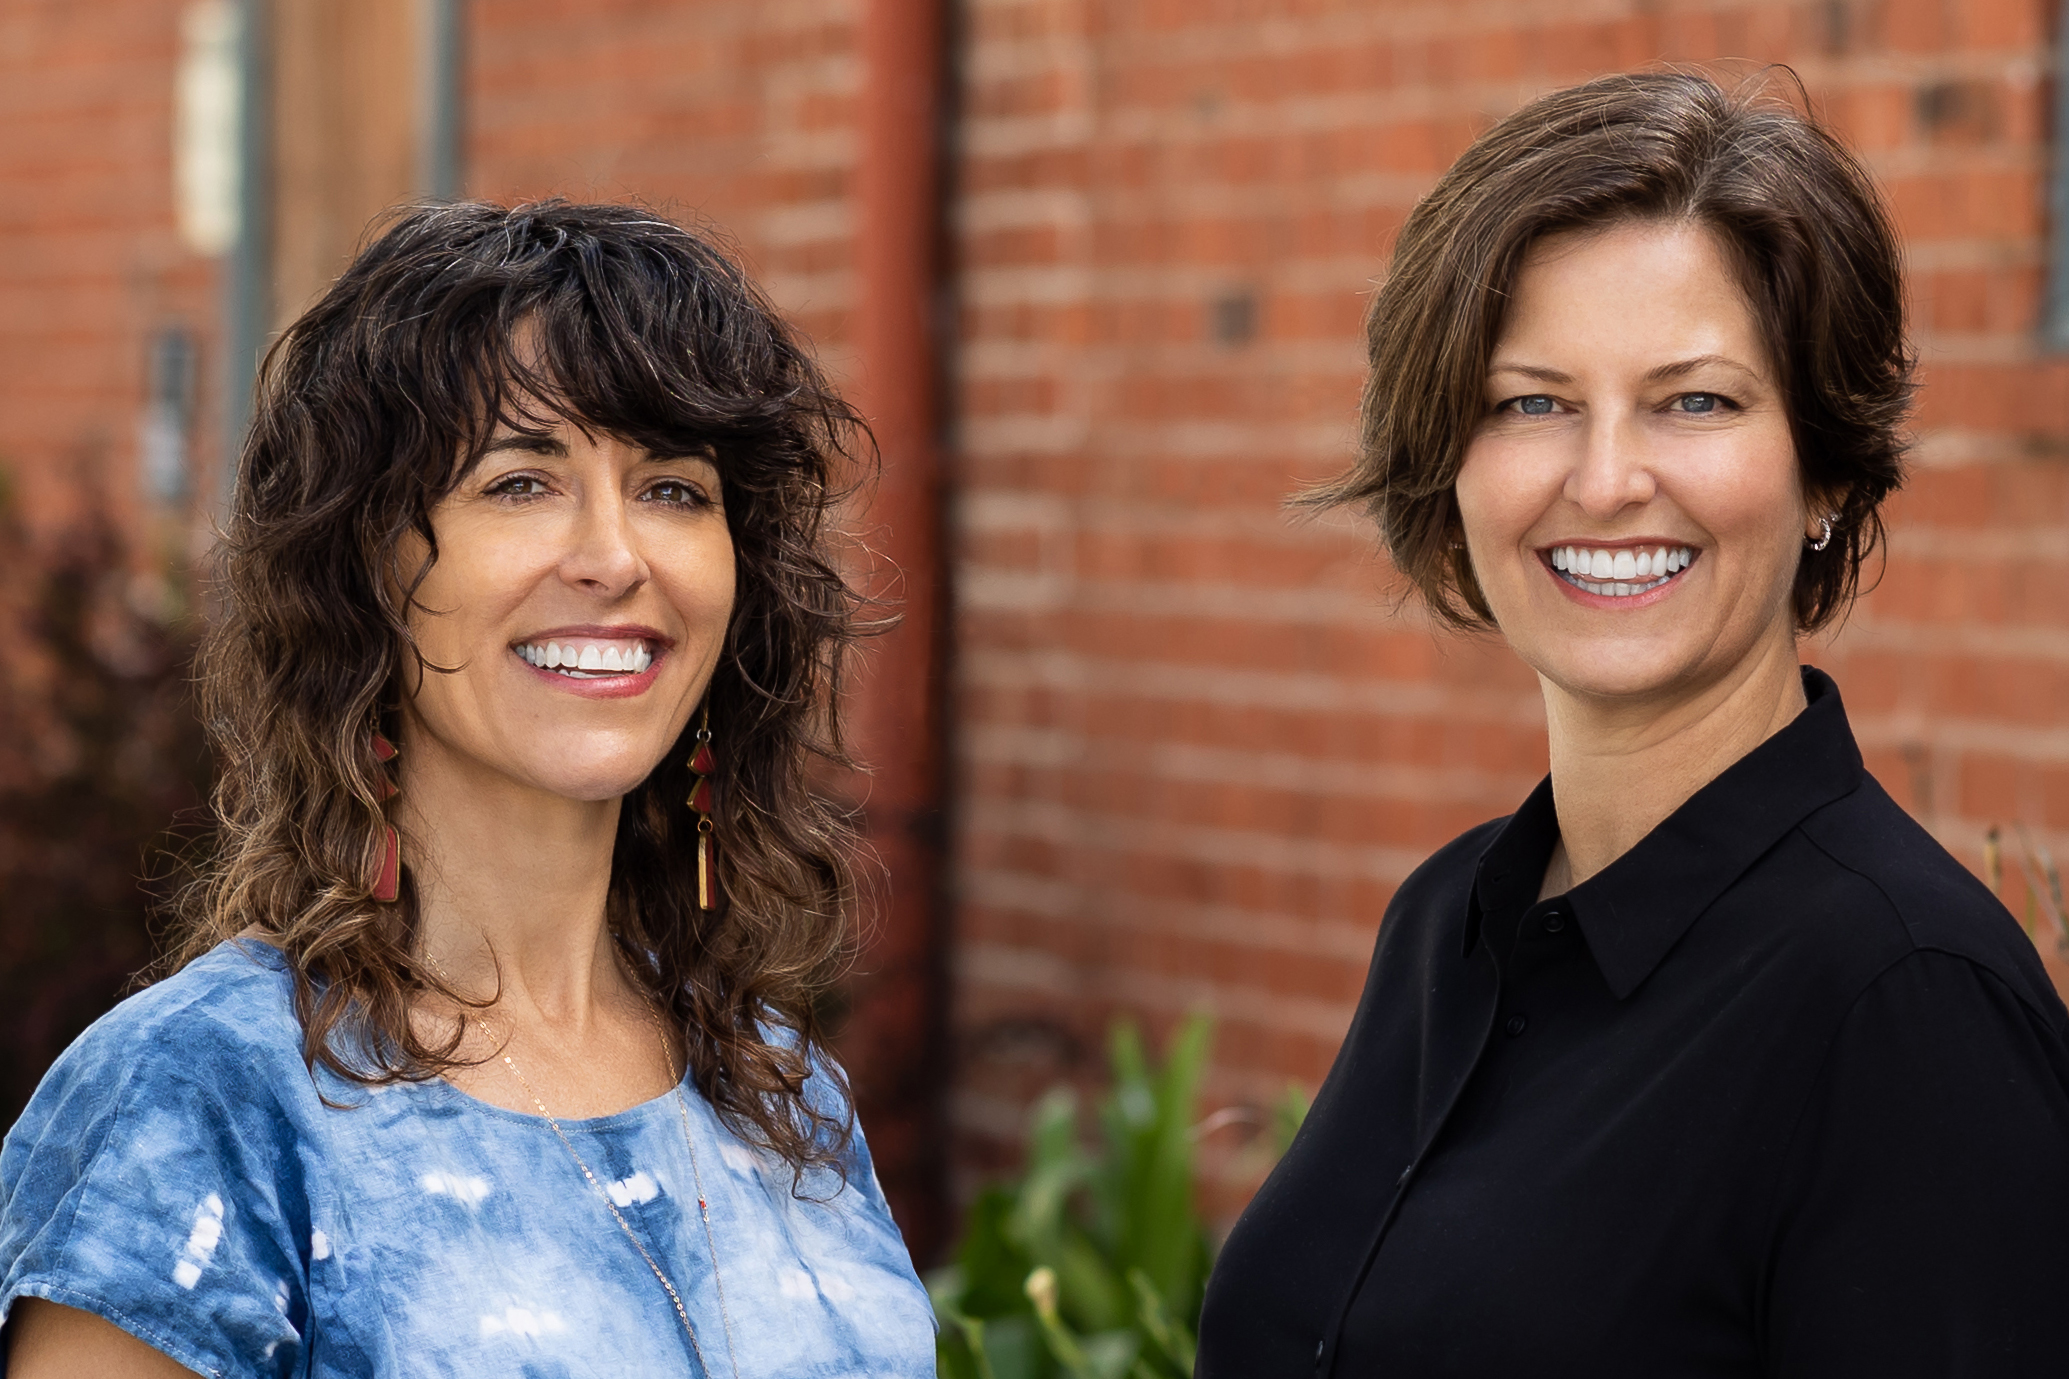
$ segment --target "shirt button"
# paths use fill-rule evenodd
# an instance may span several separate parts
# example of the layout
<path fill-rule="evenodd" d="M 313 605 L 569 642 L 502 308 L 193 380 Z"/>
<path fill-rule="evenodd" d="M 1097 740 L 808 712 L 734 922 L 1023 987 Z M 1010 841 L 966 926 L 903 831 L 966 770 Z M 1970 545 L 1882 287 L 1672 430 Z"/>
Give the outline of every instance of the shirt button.
<path fill-rule="evenodd" d="M 1512 1037 L 1518 1036 L 1524 1032 L 1528 1024 L 1527 1017 L 1520 1013 L 1511 1016 L 1505 1025 L 1506 1033 Z"/>
<path fill-rule="evenodd" d="M 1555 934 L 1562 932 L 1566 926 L 1566 919 L 1562 913 L 1555 911 L 1547 915 L 1544 921 L 1543 927 L 1546 933 Z"/>

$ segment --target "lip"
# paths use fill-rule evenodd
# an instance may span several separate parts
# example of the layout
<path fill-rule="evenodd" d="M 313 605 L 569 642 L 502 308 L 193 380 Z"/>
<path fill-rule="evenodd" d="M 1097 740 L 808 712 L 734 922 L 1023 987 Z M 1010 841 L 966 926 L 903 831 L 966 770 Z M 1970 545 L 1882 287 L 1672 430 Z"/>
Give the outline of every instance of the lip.
<path fill-rule="evenodd" d="M 1581 607 L 1617 612 L 1633 612 L 1652 607 L 1672 596 L 1682 584 L 1681 576 L 1699 565 L 1705 552 L 1701 545 L 1680 538 L 1660 536 L 1642 536 L 1607 540 L 1596 538 L 1557 539 L 1539 548 L 1536 554 L 1542 569 L 1560 592 Z M 1568 546 L 1607 551 L 1672 549 L 1684 547 L 1695 553 L 1691 563 L 1659 587 L 1640 594 L 1619 596 L 1593 594 L 1572 584 L 1552 564 L 1552 550 Z"/>
<path fill-rule="evenodd" d="M 1651 535 L 1608 540 L 1592 537 L 1563 538 L 1544 543 L 1538 549 L 1539 557 L 1549 562 L 1553 549 L 1568 546 L 1615 551 L 1684 547 L 1700 551 L 1701 545 L 1679 537 Z"/>
<path fill-rule="evenodd" d="M 511 642 L 507 652 L 521 669 L 556 690 L 589 699 L 613 699 L 637 697 L 652 687 L 675 642 L 650 626 L 629 624 L 579 624 L 542 629 Z M 645 671 L 579 679 L 533 665 L 517 654 L 517 646 L 549 641 L 586 638 L 596 640 L 640 640 L 647 644 L 653 660 Z"/>

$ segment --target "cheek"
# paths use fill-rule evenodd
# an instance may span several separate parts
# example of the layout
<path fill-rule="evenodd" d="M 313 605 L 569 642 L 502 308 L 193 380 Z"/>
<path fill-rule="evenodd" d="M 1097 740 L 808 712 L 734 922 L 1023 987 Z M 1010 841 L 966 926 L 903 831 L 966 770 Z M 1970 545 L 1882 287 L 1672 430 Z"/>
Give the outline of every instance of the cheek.
<path fill-rule="evenodd" d="M 1785 436 L 1748 437 L 1750 443 L 1730 456 L 1728 463 L 1711 468 L 1688 490 L 1682 506 L 1718 539 L 1739 546 L 1753 562 L 1787 565 L 1787 576 L 1793 576 L 1796 552 L 1807 518 L 1799 468 L 1793 447 Z"/>
<path fill-rule="evenodd" d="M 1467 541 L 1483 559 L 1514 545 L 1527 533 L 1557 495 L 1558 474 L 1546 466 L 1533 463 L 1529 448 L 1489 439 L 1477 439 L 1469 444 L 1453 489 Z"/>
<path fill-rule="evenodd" d="M 464 531 L 451 536 L 441 533 L 440 554 L 417 591 L 410 621 L 420 646 L 428 653 L 435 647 L 463 648 L 498 622 L 552 571 L 552 562 L 544 558 L 545 544 L 481 540 Z M 412 562 L 404 562 L 405 571 L 414 567 Z"/>
<path fill-rule="evenodd" d="M 731 614 L 736 594 L 736 554 L 729 535 L 722 530 L 675 546 L 665 566 L 654 570 L 668 593 L 669 599 L 690 629 L 722 631 Z"/>

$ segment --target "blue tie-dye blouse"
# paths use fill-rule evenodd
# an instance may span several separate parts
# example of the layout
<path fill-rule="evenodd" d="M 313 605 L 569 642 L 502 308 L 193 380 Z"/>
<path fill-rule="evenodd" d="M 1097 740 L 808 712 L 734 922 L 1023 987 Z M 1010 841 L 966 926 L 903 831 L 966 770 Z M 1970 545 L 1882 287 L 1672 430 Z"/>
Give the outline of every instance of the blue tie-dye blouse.
<path fill-rule="evenodd" d="M 213 1375 L 603 1378 L 700 1374 L 669 1298 L 545 1120 L 493 1107 L 438 1081 L 369 1090 L 305 1068 L 284 958 L 269 945 L 228 943 L 105 1016 L 58 1060 L 0 1150 L 0 1309 L 30 1295 L 99 1314 L 196 1372 Z M 707 1246 L 678 1104 L 671 1095 L 607 1117 L 561 1124 L 682 1297 L 713 1379 L 733 1379 L 726 1324 L 740 1379 L 932 1376 L 932 1315 L 857 1134 L 844 1189 L 830 1173 L 793 1196 L 790 1167 L 733 1136 L 689 1085 L 684 1088 L 713 1230 Z"/>

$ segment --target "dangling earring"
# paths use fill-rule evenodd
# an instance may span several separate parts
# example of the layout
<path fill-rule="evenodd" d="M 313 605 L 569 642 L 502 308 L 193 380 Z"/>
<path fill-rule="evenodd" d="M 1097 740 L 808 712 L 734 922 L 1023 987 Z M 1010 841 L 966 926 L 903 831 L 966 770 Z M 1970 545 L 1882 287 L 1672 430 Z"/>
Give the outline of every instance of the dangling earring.
<path fill-rule="evenodd" d="M 382 903 L 393 903 L 399 898 L 401 851 L 398 831 L 393 825 L 384 823 L 382 827 L 381 844 L 370 879 L 370 889 L 373 900 Z M 377 762 L 383 769 L 399 756 L 399 749 L 376 728 L 372 734 L 372 749 Z M 399 794 L 399 788 L 385 768 L 377 773 L 377 796 L 383 803 Z"/>
<path fill-rule="evenodd" d="M 711 747 L 710 712 L 708 698 L 695 737 L 697 745 L 688 764 L 696 779 L 687 801 L 688 807 L 697 814 L 697 903 L 700 910 L 711 911 L 716 909 L 715 846 L 715 828 L 712 818 L 713 796 L 711 778 L 716 774 L 716 759 Z"/>
<path fill-rule="evenodd" d="M 1816 541 L 1805 540 L 1809 549 L 1814 552 L 1820 552 L 1828 547 L 1834 534 L 1836 514 L 1820 517 L 1821 535 Z"/>

